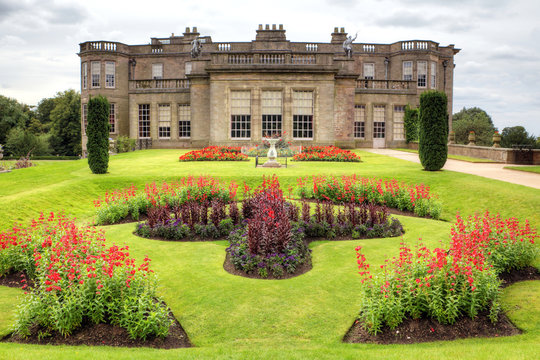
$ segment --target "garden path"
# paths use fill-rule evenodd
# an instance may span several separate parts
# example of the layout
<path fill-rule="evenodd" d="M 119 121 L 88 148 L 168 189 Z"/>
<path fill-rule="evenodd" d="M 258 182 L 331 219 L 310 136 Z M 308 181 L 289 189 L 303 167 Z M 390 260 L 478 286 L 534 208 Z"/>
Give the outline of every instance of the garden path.
<path fill-rule="evenodd" d="M 498 163 L 472 163 L 458 160 L 448 159 L 443 169 L 453 171 L 471 174 L 484 177 L 540 189 L 540 174 L 504 169 L 508 164 Z M 362 149 L 369 152 L 389 156 L 413 162 L 420 163 L 418 154 L 390 149 Z"/>

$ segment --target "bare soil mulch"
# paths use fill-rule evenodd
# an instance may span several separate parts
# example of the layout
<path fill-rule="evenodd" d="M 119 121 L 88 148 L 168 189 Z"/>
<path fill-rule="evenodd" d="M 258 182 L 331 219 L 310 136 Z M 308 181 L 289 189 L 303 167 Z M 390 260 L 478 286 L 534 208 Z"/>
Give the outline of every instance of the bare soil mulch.
<path fill-rule="evenodd" d="M 11 272 L 0 277 L 0 286 L 5 286 L 15 288 L 22 288 L 25 284 L 30 287 L 33 286 L 33 281 L 28 279 L 28 277 L 25 272 Z"/>
<path fill-rule="evenodd" d="M 354 323 L 344 337 L 343 341 L 350 343 L 402 344 L 406 344 L 446 340 L 453 340 L 462 338 L 481 337 L 495 337 L 516 335 L 522 333 L 504 314 L 500 314 L 498 321 L 494 325 L 485 313 L 481 313 L 474 319 L 467 317 L 462 317 L 454 325 L 443 325 L 432 319 L 407 319 L 395 329 L 384 328 L 382 333 L 375 335 L 369 334 L 358 320 Z M 540 280 L 540 273 L 538 269 L 534 267 L 528 267 L 523 269 L 501 274 L 500 277 L 503 281 L 503 288 L 519 281 L 534 280 Z"/>
<path fill-rule="evenodd" d="M 271 274 L 268 274 L 268 277 L 264 278 L 259 275 L 258 272 L 247 273 L 241 270 L 236 269 L 230 258 L 230 254 L 227 252 L 223 267 L 230 274 L 254 279 L 273 280 L 278 280 L 287 279 L 299 276 L 311 270 L 312 269 L 312 265 L 311 261 L 305 263 L 300 266 L 296 269 L 294 273 L 290 273 L 286 272 L 280 277 L 275 277 Z"/>

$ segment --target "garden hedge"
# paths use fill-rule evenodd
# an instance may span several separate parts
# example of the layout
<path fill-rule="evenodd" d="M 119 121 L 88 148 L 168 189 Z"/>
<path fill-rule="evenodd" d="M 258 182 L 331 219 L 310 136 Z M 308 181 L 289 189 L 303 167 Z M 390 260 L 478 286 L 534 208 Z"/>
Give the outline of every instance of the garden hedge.
<path fill-rule="evenodd" d="M 406 135 L 406 144 L 414 141 L 418 141 L 418 109 L 413 109 L 408 104 L 405 108 L 404 119 L 405 137 Z"/>

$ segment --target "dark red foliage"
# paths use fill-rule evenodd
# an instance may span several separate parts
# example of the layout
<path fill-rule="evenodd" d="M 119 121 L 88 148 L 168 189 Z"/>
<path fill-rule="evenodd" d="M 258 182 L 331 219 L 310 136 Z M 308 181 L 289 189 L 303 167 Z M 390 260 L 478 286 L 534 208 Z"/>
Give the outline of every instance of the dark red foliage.
<path fill-rule="evenodd" d="M 165 225 L 170 219 L 170 212 L 167 206 L 156 206 L 158 207 L 153 207 L 148 210 L 148 217 L 147 221 L 149 226 L 153 228 L 158 225 Z"/>

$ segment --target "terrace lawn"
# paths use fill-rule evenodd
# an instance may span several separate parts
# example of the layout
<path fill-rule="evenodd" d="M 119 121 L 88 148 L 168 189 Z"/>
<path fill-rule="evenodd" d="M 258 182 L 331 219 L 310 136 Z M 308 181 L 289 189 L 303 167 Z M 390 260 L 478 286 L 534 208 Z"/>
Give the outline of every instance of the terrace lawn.
<path fill-rule="evenodd" d="M 160 291 L 190 337 L 195 348 L 169 350 L 113 348 L 109 347 L 59 347 L 0 343 L 0 358 L 84 359 L 181 358 L 258 358 L 263 359 L 290 358 L 294 359 L 315 358 L 357 359 L 362 358 L 415 359 L 465 358 L 484 359 L 502 358 L 531 359 L 540 357 L 540 281 L 517 284 L 505 289 L 503 297 L 511 319 L 524 331 L 522 335 L 504 338 L 474 339 L 412 345 L 384 345 L 344 344 L 340 341 L 358 314 L 360 282 L 356 267 L 355 247 L 362 244 L 369 263 L 376 265 L 381 264 L 385 257 L 398 254 L 400 238 L 333 242 L 321 241 L 312 243 L 313 255 L 313 270 L 303 275 L 287 280 L 256 280 L 233 276 L 222 270 L 227 242 L 181 243 L 145 240 L 132 235 L 133 223 L 104 227 L 109 242 L 129 245 L 135 257 L 140 259 L 147 253 L 160 279 Z M 91 222 L 93 215 L 93 200 L 108 190 L 134 184 L 140 187 L 151 181 L 171 181 L 187 175 L 209 175 L 226 180 L 246 181 L 252 186 L 260 184 L 262 174 L 277 174 L 284 189 L 295 184 L 297 177 L 318 174 L 356 174 L 369 177 L 395 178 L 410 183 L 426 183 L 442 199 L 444 208 L 443 217 L 447 222 L 399 216 L 406 230 L 404 240 L 414 244 L 420 237 L 424 243 L 433 247 L 449 239 L 449 229 L 457 211 L 464 215 L 487 209 L 507 217 L 514 216 L 521 220 L 528 219 L 534 227 L 540 227 L 540 190 L 450 171 L 424 172 L 419 164 L 355 150 L 362 158 L 362 163 L 292 162 L 287 169 L 254 169 L 254 158 L 247 162 L 178 162 L 179 150 L 148 150 L 112 156 L 108 175 L 92 175 L 85 160 L 58 162 L 39 162 L 37 167 L 0 174 L 0 230 L 5 230 L 15 221 L 27 222 L 41 211 L 56 211 L 64 209 L 67 214 L 78 217 L 81 222 Z M 20 299 L 21 290 L 0 287 L 0 336 L 7 334 L 14 319 L 14 306 Z M 540 268 L 540 258 L 535 264 Z"/>
<path fill-rule="evenodd" d="M 507 169 L 521 171 L 535 173 L 540 174 L 540 166 L 506 166 L 503 168 Z"/>

